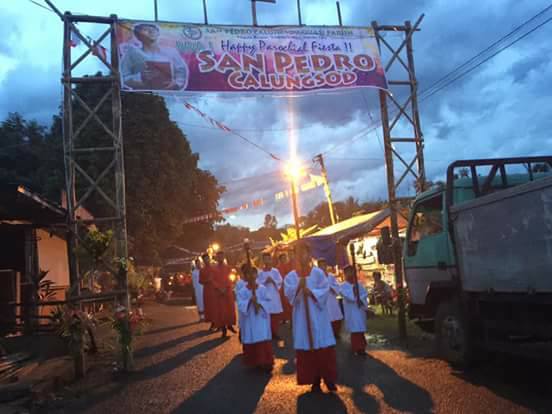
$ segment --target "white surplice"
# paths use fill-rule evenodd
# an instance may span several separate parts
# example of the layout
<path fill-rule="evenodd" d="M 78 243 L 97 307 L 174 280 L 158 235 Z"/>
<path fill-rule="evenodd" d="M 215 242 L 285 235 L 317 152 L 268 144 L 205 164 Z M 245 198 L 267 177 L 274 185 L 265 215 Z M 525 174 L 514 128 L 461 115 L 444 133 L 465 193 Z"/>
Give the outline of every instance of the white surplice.
<path fill-rule="evenodd" d="M 366 315 L 367 305 L 367 300 L 368 294 L 365 288 L 359 283 L 359 296 L 361 301 L 361 305 L 360 307 L 358 301 L 355 297 L 353 286 L 355 286 L 347 281 L 341 284 L 341 294 L 343 297 L 343 301 L 345 317 L 345 324 L 347 331 L 351 333 L 366 332 L 367 314 Z"/>
<path fill-rule="evenodd" d="M 236 306 L 238 303 L 239 293 L 241 289 L 247 286 L 247 282 L 240 278 L 236 282 L 234 288 L 235 297 L 236 301 Z M 238 327 L 239 325 L 241 330 L 241 315 L 239 310 L 237 314 L 238 318 Z"/>
<path fill-rule="evenodd" d="M 252 302 L 253 292 L 246 283 L 237 293 L 237 300 L 240 323 L 240 335 L 242 344 L 251 344 L 271 340 L 272 336 L 270 322 L 270 315 L 267 309 L 269 306 L 270 299 L 268 296 L 267 290 L 263 285 L 258 285 L 256 289 L 256 294 L 257 300 L 261 307 L 256 313 L 255 307 Z"/>
<path fill-rule="evenodd" d="M 299 290 L 299 283 L 300 277 L 296 271 L 290 272 L 284 280 L 284 292 L 293 308 L 293 315 L 292 313 L 294 348 L 297 350 L 310 350 L 310 347 L 305 305 L 308 305 L 313 343 L 312 349 L 319 349 L 334 346 L 336 343 L 331 324 L 327 307 L 327 301 L 329 293 L 329 282 L 321 269 L 313 267 L 310 273 L 306 278 L 306 286 L 312 293 L 314 297 L 308 297 L 306 301 L 302 290 Z"/>
<path fill-rule="evenodd" d="M 340 293 L 340 287 L 334 274 L 329 273 L 327 277 L 329 283 L 330 291 L 328 296 L 327 305 L 328 310 L 330 319 L 331 322 L 343 319 L 343 314 L 339 303 L 337 297 Z"/>
<path fill-rule="evenodd" d="M 267 290 L 267 294 L 270 299 L 268 312 L 272 314 L 278 314 L 283 312 L 280 294 L 280 290 L 282 286 L 283 281 L 282 277 L 279 272 L 276 268 L 273 268 L 269 270 L 262 270 L 258 272 L 257 279 L 257 283 L 264 286 Z M 268 283 L 269 278 L 273 281 Z"/>
<path fill-rule="evenodd" d="M 204 313 L 203 285 L 199 282 L 200 269 L 195 268 L 192 272 L 192 281 L 193 285 L 196 304 L 199 313 Z"/>

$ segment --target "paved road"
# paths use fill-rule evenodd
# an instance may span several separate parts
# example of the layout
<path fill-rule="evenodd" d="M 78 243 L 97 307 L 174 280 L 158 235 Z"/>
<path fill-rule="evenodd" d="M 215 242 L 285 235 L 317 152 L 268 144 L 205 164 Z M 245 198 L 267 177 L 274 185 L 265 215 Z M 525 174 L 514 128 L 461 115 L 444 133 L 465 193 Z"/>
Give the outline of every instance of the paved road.
<path fill-rule="evenodd" d="M 552 388 L 548 369 L 518 361 L 496 362 L 487 364 L 468 374 L 452 370 L 447 364 L 427 356 L 413 356 L 398 350 L 370 350 L 371 358 L 362 360 L 349 355 L 347 342 L 338 345 L 339 389 L 337 394 L 311 394 L 308 387 L 295 386 L 293 355 L 288 346 L 276 348 L 277 362 L 272 376 L 245 370 L 240 362 L 240 345 L 236 336 L 224 341 L 216 334 L 207 333 L 205 324 L 197 323 L 194 310 L 180 306 L 153 305 L 146 309 L 153 321 L 145 335 L 139 338 L 136 355 L 137 372 L 130 377 L 112 382 L 100 380 L 90 395 L 67 403 L 65 412 L 110 413 L 241 413 L 375 413 L 379 412 L 448 413 L 495 413 L 552 412 Z"/>

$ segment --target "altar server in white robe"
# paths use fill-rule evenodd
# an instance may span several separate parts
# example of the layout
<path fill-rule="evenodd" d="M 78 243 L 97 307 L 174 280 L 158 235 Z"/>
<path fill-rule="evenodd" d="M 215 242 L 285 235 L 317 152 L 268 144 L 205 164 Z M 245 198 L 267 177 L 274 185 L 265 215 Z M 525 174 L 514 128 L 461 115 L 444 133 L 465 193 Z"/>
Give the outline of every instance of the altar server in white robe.
<path fill-rule="evenodd" d="M 327 302 L 327 307 L 335 338 L 338 339 L 340 335 L 342 321 L 343 319 L 343 314 L 337 297 L 340 293 L 340 286 L 334 274 L 328 272 L 328 265 L 325 258 L 318 258 L 317 263 L 318 267 L 323 271 L 326 276 L 329 283 L 330 290 Z"/>
<path fill-rule="evenodd" d="M 271 340 L 272 340 L 270 321 L 270 314 L 268 310 L 270 306 L 270 300 L 268 289 L 264 286 L 257 283 L 257 269 L 246 264 L 242 265 L 242 274 L 246 275 L 247 283 L 240 288 L 237 292 L 237 297 L 238 311 L 240 315 L 240 336 L 243 348 L 243 361 L 246 366 L 262 369 L 267 372 L 271 372 L 274 362 L 273 352 Z"/>
<path fill-rule="evenodd" d="M 368 293 L 362 284 L 357 281 L 355 287 L 354 269 L 351 265 L 344 267 L 345 281 L 341 286 L 341 294 L 343 297 L 343 301 L 345 317 L 345 325 L 347 330 L 351 336 L 351 344 L 352 350 L 355 355 L 363 356 L 367 354 L 365 349 L 366 345 L 365 333 L 367 328 L 367 301 Z"/>
<path fill-rule="evenodd" d="M 199 278 L 201 266 L 201 262 L 198 258 L 194 262 L 194 268 L 192 271 L 192 280 L 193 286 L 196 305 L 200 320 L 200 321 L 204 321 L 204 310 L 203 289 L 203 285 L 199 282 Z"/>
<path fill-rule="evenodd" d="M 257 283 L 265 286 L 268 295 L 270 299 L 268 310 L 270 314 L 272 335 L 273 339 L 281 339 L 278 335 L 278 330 L 283 312 L 283 308 L 280 293 L 283 281 L 282 277 L 277 269 L 273 267 L 271 253 L 263 253 L 262 257 L 263 265 L 263 269 L 258 272 Z"/>
<path fill-rule="evenodd" d="M 236 281 L 234 285 L 234 294 L 236 302 L 236 306 L 238 306 L 238 302 L 239 294 L 240 290 L 245 286 L 247 286 L 246 275 L 242 272 L 241 274 Z M 238 312 L 237 316 L 238 320 L 238 326 L 240 330 L 241 328 L 241 315 L 239 311 Z M 239 335 L 240 342 L 241 344 L 241 335 Z"/>
<path fill-rule="evenodd" d="M 312 392 L 319 392 L 322 378 L 329 391 L 336 392 L 337 367 L 335 346 L 336 342 L 331 325 L 327 307 L 327 301 L 329 293 L 329 283 L 323 272 L 317 267 L 312 267 L 312 260 L 309 246 L 305 242 L 299 241 L 296 250 L 297 264 L 298 269 L 289 273 L 284 280 L 285 293 L 292 307 L 292 323 L 294 346 L 296 353 L 296 373 L 298 385 L 311 385 Z"/>

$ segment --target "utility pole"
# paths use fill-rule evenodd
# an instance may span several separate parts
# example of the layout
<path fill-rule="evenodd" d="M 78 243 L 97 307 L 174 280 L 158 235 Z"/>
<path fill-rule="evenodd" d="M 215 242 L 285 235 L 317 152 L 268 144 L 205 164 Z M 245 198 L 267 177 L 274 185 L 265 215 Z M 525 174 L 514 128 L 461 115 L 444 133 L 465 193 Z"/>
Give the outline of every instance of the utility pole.
<path fill-rule="evenodd" d="M 297 201 L 297 194 L 295 178 L 291 178 L 291 193 L 294 221 L 296 233 L 296 239 L 299 240 L 301 239 L 300 228 L 299 217 Z"/>
<path fill-rule="evenodd" d="M 154 0 L 154 17 L 155 21 L 158 21 L 158 7 L 157 0 Z"/>
<path fill-rule="evenodd" d="M 330 218 L 331 220 L 331 225 L 336 224 L 337 220 L 336 219 L 330 188 L 327 175 L 327 171 L 325 166 L 323 156 L 322 154 L 318 154 L 318 155 L 314 157 L 313 161 L 318 162 L 321 168 L 321 172 L 324 182 L 324 188 L 327 199 Z"/>

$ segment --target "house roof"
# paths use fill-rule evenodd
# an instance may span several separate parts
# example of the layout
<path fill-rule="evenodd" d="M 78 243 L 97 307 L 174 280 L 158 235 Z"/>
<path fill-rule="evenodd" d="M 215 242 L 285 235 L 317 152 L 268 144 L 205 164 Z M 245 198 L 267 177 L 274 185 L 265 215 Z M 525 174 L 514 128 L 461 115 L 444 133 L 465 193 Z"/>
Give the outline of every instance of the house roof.
<path fill-rule="evenodd" d="M 34 225 L 43 225 L 64 224 L 66 221 L 66 210 L 24 187 L 16 184 L 0 184 L 0 222 L 33 224 Z"/>

